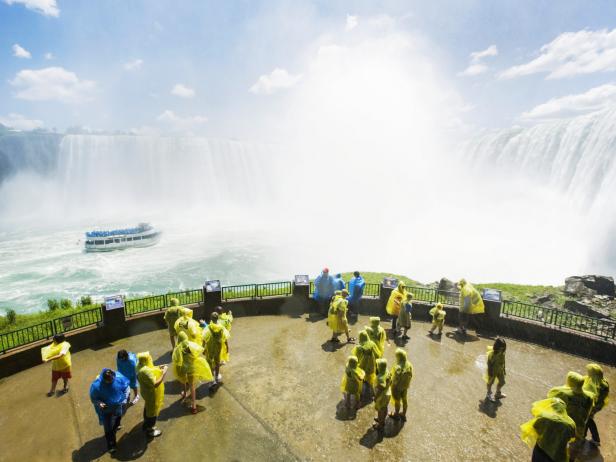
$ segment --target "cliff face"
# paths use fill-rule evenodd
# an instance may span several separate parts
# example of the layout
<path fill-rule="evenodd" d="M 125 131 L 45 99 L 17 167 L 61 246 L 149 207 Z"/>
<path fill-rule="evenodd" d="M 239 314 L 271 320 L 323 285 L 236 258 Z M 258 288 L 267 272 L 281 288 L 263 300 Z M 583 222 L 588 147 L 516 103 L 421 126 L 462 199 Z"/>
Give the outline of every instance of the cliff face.
<path fill-rule="evenodd" d="M 22 133 L 5 130 L 0 130 L 0 184 L 8 178 L 20 171 L 31 171 L 35 173 L 43 175 L 56 170 L 58 163 L 61 142 L 64 135 L 51 133 L 35 132 Z"/>

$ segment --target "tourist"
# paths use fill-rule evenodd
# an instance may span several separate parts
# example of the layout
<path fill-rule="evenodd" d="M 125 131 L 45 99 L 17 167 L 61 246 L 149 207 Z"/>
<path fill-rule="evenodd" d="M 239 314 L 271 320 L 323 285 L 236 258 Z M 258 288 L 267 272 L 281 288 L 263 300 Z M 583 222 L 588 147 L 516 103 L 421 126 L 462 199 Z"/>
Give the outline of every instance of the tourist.
<path fill-rule="evenodd" d="M 179 382 L 183 384 L 183 390 L 181 394 L 182 401 L 188 397 L 188 391 L 190 388 L 191 406 L 192 415 L 197 413 L 196 400 L 196 385 L 200 382 L 213 382 L 212 372 L 208 363 L 202 355 L 204 351 L 202 346 L 190 340 L 185 332 L 178 333 L 178 341 L 172 355 L 172 360 L 174 373 Z"/>
<path fill-rule="evenodd" d="M 432 325 L 429 331 L 429 335 L 433 334 L 435 329 L 439 329 L 437 335 L 441 337 L 442 333 L 443 327 L 446 314 L 442 303 L 438 303 L 428 312 L 432 317 Z"/>
<path fill-rule="evenodd" d="M 401 331 L 401 338 L 405 340 L 411 339 L 407 334 L 411 327 L 412 311 L 412 302 L 413 294 L 407 291 L 406 295 L 406 299 L 403 304 L 400 310 L 398 317 L 398 321 L 397 326 Z"/>
<path fill-rule="evenodd" d="M 469 321 L 469 316 L 472 315 L 484 313 L 485 310 L 483 301 L 478 291 L 469 283 L 465 279 L 461 279 L 457 286 L 460 291 L 459 300 L 459 327 L 457 331 L 458 332 L 466 335 L 467 328 Z"/>
<path fill-rule="evenodd" d="M 585 434 L 590 430 L 592 438 L 591 443 L 597 446 L 600 445 L 600 437 L 594 418 L 597 413 L 604 408 L 608 401 L 609 389 L 609 384 L 605 378 L 601 367 L 597 364 L 591 363 L 586 366 L 587 374 L 584 378 L 584 382 L 583 389 L 594 396 L 594 404 L 589 417 Z"/>
<path fill-rule="evenodd" d="M 60 378 L 63 380 L 63 386 L 62 393 L 67 393 L 69 390 L 69 381 L 72 377 L 71 372 L 71 368 L 72 364 L 70 350 L 71 345 L 65 339 L 64 334 L 58 334 L 54 336 L 51 344 L 41 349 L 42 358 L 44 362 L 52 361 L 52 369 L 51 388 L 47 395 L 49 398 L 55 394 L 57 383 Z"/>
<path fill-rule="evenodd" d="M 120 424 L 130 392 L 129 381 L 119 372 L 115 372 L 109 368 L 104 368 L 98 377 L 95 379 L 90 388 L 90 398 L 92 403 L 99 418 L 99 422 L 104 428 L 106 442 L 108 451 L 112 453 L 116 452 L 116 434 Z"/>
<path fill-rule="evenodd" d="M 380 317 L 370 317 L 370 326 L 366 326 L 365 330 L 371 340 L 376 344 L 379 353 L 377 359 L 382 357 L 384 353 L 386 337 L 386 333 L 384 329 L 380 326 Z"/>
<path fill-rule="evenodd" d="M 584 381 L 584 377 L 578 373 L 574 372 L 567 373 L 566 385 L 553 388 L 548 392 L 548 398 L 556 397 L 561 399 L 565 402 L 567 413 L 576 424 L 576 430 L 575 434 L 577 443 L 582 441 L 585 437 L 588 419 L 594 403 L 594 396 L 583 389 Z"/>
<path fill-rule="evenodd" d="M 344 399 L 346 408 L 350 410 L 353 407 L 356 411 L 359 407 L 363 381 L 366 373 L 358 366 L 358 358 L 354 356 L 349 356 L 347 360 L 345 372 L 343 375 L 341 385 L 341 389 Z"/>
<path fill-rule="evenodd" d="M 224 327 L 218 324 L 218 313 L 214 312 L 211 315 L 210 322 L 205 330 L 205 333 L 203 342 L 205 349 L 205 354 L 215 381 L 214 385 L 216 386 L 222 384 L 222 376 L 220 372 L 220 367 L 225 355 L 225 348 L 228 354 L 228 345 Z"/>
<path fill-rule="evenodd" d="M 350 336 L 350 331 L 348 325 L 347 315 L 348 303 L 345 296 L 348 296 L 348 291 L 344 289 L 341 291 L 336 291 L 333 299 L 330 305 L 330 309 L 328 313 L 328 322 L 332 331 L 332 337 L 331 342 L 339 342 L 338 336 L 344 332 L 346 336 L 347 344 L 356 340 Z"/>
<path fill-rule="evenodd" d="M 369 339 L 368 335 L 365 331 L 361 331 L 358 336 L 358 344 L 352 351 L 353 356 L 357 357 L 359 366 L 365 373 L 362 392 L 367 389 L 368 398 L 371 400 L 374 395 L 374 389 L 376 382 L 376 361 L 379 356 L 379 350 L 377 346 L 373 341 Z"/>
<path fill-rule="evenodd" d="M 156 437 L 161 435 L 161 430 L 156 427 L 156 421 L 162 407 L 164 398 L 164 379 L 169 368 L 165 365 L 159 366 L 154 365 L 152 357 L 149 352 L 142 352 L 137 355 L 138 362 L 137 369 L 137 376 L 142 395 L 144 399 L 143 426 L 143 430 L 149 437 Z"/>
<path fill-rule="evenodd" d="M 174 348 L 177 336 L 175 325 L 176 321 L 181 317 L 183 313 L 184 307 L 179 306 L 179 300 L 176 298 L 172 298 L 170 301 L 171 306 L 167 308 L 164 315 L 164 319 L 167 325 L 172 349 Z"/>
<path fill-rule="evenodd" d="M 486 398 L 490 401 L 495 402 L 495 401 L 506 397 L 506 395 L 501 392 L 502 388 L 505 384 L 505 377 L 506 373 L 505 362 L 506 343 L 504 339 L 497 337 L 492 347 L 488 347 L 487 360 L 487 374 L 486 378 L 487 386 L 487 391 Z M 498 381 L 496 388 L 496 394 L 492 395 L 492 386 L 495 381 Z"/>
<path fill-rule="evenodd" d="M 533 403 L 531 411 L 534 418 L 520 426 L 522 440 L 533 450 L 532 457 L 532 462 L 569 462 L 569 451 L 568 446 L 571 439 L 575 436 L 576 428 L 575 422 L 567 415 L 565 402 L 558 398 L 550 398 Z"/>
<path fill-rule="evenodd" d="M 129 380 L 129 385 L 133 392 L 134 396 L 130 404 L 135 405 L 139 400 L 139 396 L 137 378 L 137 358 L 135 354 L 131 352 L 127 352 L 126 350 L 120 350 L 117 354 L 117 370 Z"/>
<path fill-rule="evenodd" d="M 181 313 L 182 313 L 175 323 L 175 330 L 179 337 L 179 332 L 184 332 L 187 336 L 189 340 L 196 343 L 200 345 L 202 342 L 202 330 L 198 322 L 193 319 L 193 310 L 186 308 L 182 308 Z"/>
<path fill-rule="evenodd" d="M 398 333 L 397 328 L 397 320 L 403 303 L 406 299 L 406 288 L 404 282 L 399 282 L 397 288 L 392 291 L 389 297 L 386 307 L 386 311 L 389 316 L 392 316 L 392 338 L 396 337 Z"/>
<path fill-rule="evenodd" d="M 322 315 L 327 313 L 328 307 L 335 290 L 334 287 L 334 278 L 329 273 L 329 268 L 324 268 L 319 276 L 318 275 L 314 282 L 314 291 L 313 298 L 317 303 L 319 307 L 319 311 Z"/>
<path fill-rule="evenodd" d="M 343 278 L 341 273 L 337 273 L 334 277 L 334 290 L 338 290 L 342 291 L 342 290 L 346 289 L 346 284 Z"/>
<path fill-rule="evenodd" d="M 387 415 L 389 402 L 391 398 L 391 378 L 387 370 L 387 361 L 384 357 L 377 360 L 377 372 L 375 394 L 375 408 L 377 415 L 373 428 L 381 432 L 384 430 L 385 422 Z"/>
<path fill-rule="evenodd" d="M 391 392 L 392 402 L 395 408 L 395 412 L 389 416 L 395 420 L 401 420 L 406 423 L 406 415 L 408 406 L 407 397 L 408 391 L 413 375 L 413 367 L 407 358 L 407 354 L 402 348 L 397 348 L 395 353 L 396 359 L 396 364 L 390 369 L 391 383 Z M 402 413 L 400 413 L 400 406 L 402 403 Z"/>
<path fill-rule="evenodd" d="M 232 325 L 233 319 L 233 315 L 231 311 L 228 307 L 223 307 L 219 306 L 215 308 L 219 316 L 218 323 L 221 325 L 230 333 Z"/>
<path fill-rule="evenodd" d="M 361 302 L 365 286 L 365 282 L 363 278 L 358 271 L 354 271 L 354 276 L 349 283 L 349 290 L 350 294 L 348 298 L 349 304 L 349 311 L 354 315 L 359 314 L 361 306 Z"/>
<path fill-rule="evenodd" d="M 337 289 L 334 293 L 329 305 L 327 323 L 328 327 L 332 330 L 332 336 L 330 342 L 334 343 L 338 343 L 341 341 L 337 338 L 341 332 L 339 328 L 339 318 L 337 313 L 338 303 L 342 296 L 342 291 Z"/>

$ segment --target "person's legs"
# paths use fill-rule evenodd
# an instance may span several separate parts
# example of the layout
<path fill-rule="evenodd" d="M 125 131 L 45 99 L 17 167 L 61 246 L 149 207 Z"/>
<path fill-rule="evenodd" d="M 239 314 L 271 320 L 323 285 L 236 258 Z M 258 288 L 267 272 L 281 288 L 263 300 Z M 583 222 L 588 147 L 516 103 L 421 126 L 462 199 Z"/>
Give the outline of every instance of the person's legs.
<path fill-rule="evenodd" d="M 501 398 L 505 398 L 506 396 L 505 394 L 501 392 L 502 387 L 505 385 L 505 380 L 504 375 L 499 375 L 498 378 L 498 384 L 497 384 L 495 397 L 498 399 Z"/>
<path fill-rule="evenodd" d="M 402 416 L 403 420 L 406 420 L 406 415 L 408 406 L 407 395 L 407 391 L 404 391 L 402 397 L 401 396 L 402 408 Z"/>
<path fill-rule="evenodd" d="M 196 392 L 195 385 L 193 377 L 190 377 L 191 400 L 191 411 L 193 414 L 197 412 L 196 403 Z"/>
<path fill-rule="evenodd" d="M 134 403 L 138 402 L 139 398 L 138 388 L 131 388 L 131 389 L 133 392 L 133 399 L 131 402 L 131 404 L 136 404 Z"/>
<path fill-rule="evenodd" d="M 488 377 L 487 386 L 487 391 L 486 398 L 490 400 L 494 399 L 493 398 L 492 393 L 492 386 L 495 380 L 495 377 L 491 376 Z"/>
<path fill-rule="evenodd" d="M 589 417 L 587 424 L 587 433 L 590 429 L 592 440 L 596 443 L 600 443 L 600 438 L 597 426 L 594 420 L 594 414 Z"/>
<path fill-rule="evenodd" d="M 536 443 L 533 450 L 531 462 L 554 462 Z"/>
<path fill-rule="evenodd" d="M 51 388 L 48 394 L 48 396 L 50 396 L 54 394 L 55 392 L 58 380 L 59 379 L 54 379 L 52 378 L 51 384 Z"/>
<path fill-rule="evenodd" d="M 395 315 L 392 319 L 392 336 L 394 337 L 396 336 L 397 328 L 397 318 Z"/>
<path fill-rule="evenodd" d="M 117 416 L 110 413 L 103 415 L 103 424 L 107 446 L 108 451 L 116 447 L 116 433 L 120 424 L 121 420 L 121 416 Z"/>
<path fill-rule="evenodd" d="M 465 334 L 466 330 L 468 323 L 468 314 L 464 312 L 460 311 L 459 314 L 459 330 Z"/>

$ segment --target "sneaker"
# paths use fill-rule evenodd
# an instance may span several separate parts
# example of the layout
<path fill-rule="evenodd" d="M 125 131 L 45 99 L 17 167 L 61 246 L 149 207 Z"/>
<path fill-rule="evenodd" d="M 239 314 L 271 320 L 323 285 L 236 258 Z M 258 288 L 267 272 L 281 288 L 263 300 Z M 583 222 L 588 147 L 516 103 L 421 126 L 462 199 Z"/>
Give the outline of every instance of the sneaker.
<path fill-rule="evenodd" d="M 217 383 L 218 382 L 222 382 L 222 376 L 219 372 L 216 378 Z"/>
<path fill-rule="evenodd" d="M 134 405 L 139 401 L 140 397 L 138 394 L 131 402 L 131 405 Z"/>
<path fill-rule="evenodd" d="M 112 447 L 108 449 L 108 451 L 111 455 L 112 454 L 116 453 L 117 449 L 116 447 Z"/>
<path fill-rule="evenodd" d="M 495 402 L 496 400 L 492 394 L 493 393 L 487 393 L 486 398 L 488 400 L 492 402 Z"/>
<path fill-rule="evenodd" d="M 163 432 L 159 429 L 155 427 L 148 431 L 148 436 L 153 437 L 157 437 L 161 435 L 162 433 Z"/>
<path fill-rule="evenodd" d="M 507 395 L 500 392 L 497 392 L 495 396 L 496 399 L 500 399 L 508 397 L 507 396 Z"/>

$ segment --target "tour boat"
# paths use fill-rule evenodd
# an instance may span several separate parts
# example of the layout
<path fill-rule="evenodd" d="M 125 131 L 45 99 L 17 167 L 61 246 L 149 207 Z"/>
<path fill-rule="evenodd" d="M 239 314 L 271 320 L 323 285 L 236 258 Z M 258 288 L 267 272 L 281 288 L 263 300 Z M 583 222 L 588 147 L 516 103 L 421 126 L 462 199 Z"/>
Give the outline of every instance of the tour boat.
<path fill-rule="evenodd" d="M 139 223 L 135 228 L 118 229 L 106 231 L 102 230 L 98 230 L 86 232 L 85 251 L 90 252 L 110 251 L 135 247 L 146 247 L 154 245 L 159 241 L 161 233 L 148 223 Z"/>

